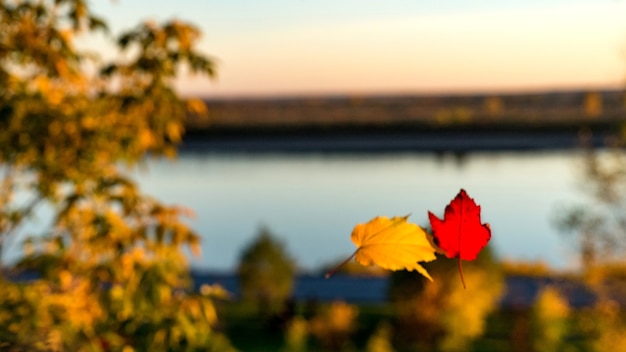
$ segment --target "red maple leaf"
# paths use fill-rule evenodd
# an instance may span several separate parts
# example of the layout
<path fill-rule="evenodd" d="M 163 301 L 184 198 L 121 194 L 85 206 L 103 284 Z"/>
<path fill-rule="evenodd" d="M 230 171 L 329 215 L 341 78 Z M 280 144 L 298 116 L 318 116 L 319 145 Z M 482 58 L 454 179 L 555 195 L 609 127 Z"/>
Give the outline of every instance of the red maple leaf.
<path fill-rule="evenodd" d="M 478 254 L 487 243 L 491 237 L 491 230 L 489 224 L 482 224 L 480 218 L 480 206 L 476 205 L 473 199 L 468 196 L 465 190 L 461 189 L 458 195 L 446 207 L 443 221 L 429 211 L 428 215 L 433 233 L 438 245 L 445 253 L 448 258 L 458 258 L 460 276 L 464 287 L 466 287 L 462 271 L 461 260 L 475 260 Z"/>

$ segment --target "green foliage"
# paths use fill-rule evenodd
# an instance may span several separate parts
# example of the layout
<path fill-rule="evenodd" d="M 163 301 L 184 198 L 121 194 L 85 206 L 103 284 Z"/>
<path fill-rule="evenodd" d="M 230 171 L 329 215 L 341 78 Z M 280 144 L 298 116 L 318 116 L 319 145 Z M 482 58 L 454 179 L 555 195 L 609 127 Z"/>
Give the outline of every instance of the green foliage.
<path fill-rule="evenodd" d="M 165 205 L 141 192 L 120 167 L 120 162 L 130 167 L 148 156 L 173 156 L 183 131 L 183 120 L 190 104 L 180 99 L 170 86 L 182 64 L 195 73 L 213 74 L 213 64 L 193 49 L 199 33 L 194 27 L 176 20 L 163 24 L 145 23 L 122 35 L 118 42 L 120 50 L 126 51 L 124 61 L 104 63 L 93 53 L 83 52 L 74 47 L 75 37 L 106 28 L 106 22 L 92 13 L 86 0 L 61 0 L 57 1 L 0 1 L 0 158 L 3 174 L 0 183 L 0 255 L 40 205 L 45 204 L 53 210 L 52 224 L 39 236 L 27 239 L 25 255 L 15 268 L 36 271 L 38 278 L 28 283 L 16 283 L 2 279 L 0 295 L 0 333 L 3 350 L 58 350 L 73 351 L 126 350 L 228 350 L 228 342 L 214 330 L 217 321 L 211 291 L 204 295 L 191 292 L 187 263 L 181 250 L 183 245 L 198 251 L 200 238 L 180 220 L 188 212 L 182 208 Z M 101 74 L 92 74 L 92 67 L 100 68 Z M 26 195 L 26 201 L 16 199 L 18 195 Z"/>
<path fill-rule="evenodd" d="M 271 305 L 279 304 L 290 296 L 292 292 L 296 267 L 294 262 L 288 255 L 282 243 L 275 238 L 265 227 L 259 233 L 255 240 L 246 247 L 242 252 L 237 270 L 241 292 L 243 300 L 257 303 L 266 309 Z"/>
<path fill-rule="evenodd" d="M 283 349 L 286 352 L 303 352 L 307 350 L 308 334 L 308 323 L 304 318 L 300 317 L 294 317 L 288 324 L 285 333 L 285 345 Z"/>

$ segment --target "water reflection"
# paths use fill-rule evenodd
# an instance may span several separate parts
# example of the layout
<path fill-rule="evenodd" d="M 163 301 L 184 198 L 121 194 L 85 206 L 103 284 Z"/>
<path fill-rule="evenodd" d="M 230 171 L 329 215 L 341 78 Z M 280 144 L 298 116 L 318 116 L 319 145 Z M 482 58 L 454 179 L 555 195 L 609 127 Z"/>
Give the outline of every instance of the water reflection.
<path fill-rule="evenodd" d="M 378 215 L 403 215 L 411 213 L 411 220 L 427 225 L 427 211 L 442 212 L 445 206 L 460 188 L 465 188 L 482 207 L 483 220 L 491 224 L 493 231 L 492 245 L 499 257 L 521 260 L 544 260 L 558 269 L 574 264 L 574 252 L 564 242 L 550 221 L 557 204 L 577 199 L 575 165 L 579 155 L 574 151 L 561 152 L 517 152 L 475 153 L 459 156 L 447 154 L 411 153 L 363 155 L 339 154 L 239 154 L 183 153 L 177 161 L 149 161 L 147 172 L 140 172 L 137 177 L 146 191 L 167 202 L 185 205 L 195 210 L 196 216 L 190 223 L 204 238 L 202 258 L 193 260 L 193 267 L 227 270 L 234 269 L 241 248 L 251 240 L 259 227 L 266 226 L 285 241 L 288 250 L 303 268 L 314 268 L 351 253 L 354 248 L 348 237 L 354 225 Z"/>

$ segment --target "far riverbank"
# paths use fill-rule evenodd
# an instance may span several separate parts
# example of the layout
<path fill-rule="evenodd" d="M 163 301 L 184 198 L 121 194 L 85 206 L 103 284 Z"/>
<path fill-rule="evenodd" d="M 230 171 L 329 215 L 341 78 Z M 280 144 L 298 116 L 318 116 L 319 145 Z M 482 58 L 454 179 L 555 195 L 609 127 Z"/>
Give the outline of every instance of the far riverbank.
<path fill-rule="evenodd" d="M 582 136 L 579 131 L 558 131 L 516 132 L 512 131 L 496 132 L 474 131 L 442 131 L 420 132 L 382 131 L 378 133 L 371 132 L 350 134 L 346 133 L 288 133 L 232 135 L 221 136 L 217 135 L 190 135 L 185 138 L 180 152 L 286 153 L 382 153 L 411 152 L 462 153 L 476 151 L 521 151 L 568 150 L 586 145 L 596 147 L 603 147 L 610 135 L 608 131 Z"/>
<path fill-rule="evenodd" d="M 625 92 L 621 90 L 573 91 L 515 94 L 379 96 L 359 97 L 352 96 L 257 99 L 203 100 L 208 114 L 192 115 L 187 119 L 183 151 L 203 150 L 222 152 L 387 152 L 416 151 L 454 152 L 505 150 L 547 150 L 570 149 L 580 146 L 582 136 L 587 144 L 597 147 L 604 145 L 608 136 L 619 132 L 626 118 Z"/>

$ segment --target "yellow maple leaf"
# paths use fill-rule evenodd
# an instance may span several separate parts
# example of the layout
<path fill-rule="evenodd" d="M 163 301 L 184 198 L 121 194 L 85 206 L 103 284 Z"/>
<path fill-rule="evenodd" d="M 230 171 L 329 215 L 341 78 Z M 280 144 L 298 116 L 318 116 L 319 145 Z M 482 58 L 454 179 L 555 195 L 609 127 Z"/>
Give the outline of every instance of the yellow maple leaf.
<path fill-rule="evenodd" d="M 364 224 L 357 224 L 352 232 L 351 238 L 357 249 L 354 254 L 343 263 L 326 275 L 328 277 L 341 266 L 354 257 L 357 262 L 365 266 L 375 265 L 392 271 L 405 269 L 411 271 L 415 270 L 432 281 L 432 279 L 426 270 L 419 263 L 435 260 L 435 249 L 425 231 L 417 225 L 408 222 L 408 216 L 391 218 L 379 216 Z"/>

